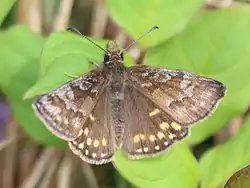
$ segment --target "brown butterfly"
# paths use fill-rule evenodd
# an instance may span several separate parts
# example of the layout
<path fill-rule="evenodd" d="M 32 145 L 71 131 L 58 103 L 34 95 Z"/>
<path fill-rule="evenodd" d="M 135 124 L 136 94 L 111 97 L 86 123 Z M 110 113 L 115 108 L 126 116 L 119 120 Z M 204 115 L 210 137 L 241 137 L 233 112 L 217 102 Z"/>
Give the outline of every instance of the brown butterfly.
<path fill-rule="evenodd" d="M 215 80 L 197 75 L 193 73 L 180 70 L 171 70 L 163 68 L 159 68 L 143 65 L 138 65 L 130 67 L 126 67 L 123 62 L 123 51 L 119 51 L 119 47 L 114 41 L 110 41 L 107 45 L 107 49 L 100 48 L 105 51 L 104 60 L 102 65 L 84 75 L 73 80 L 46 94 L 41 96 L 34 102 L 33 106 L 38 116 L 52 133 L 61 138 L 68 141 L 70 149 L 84 161 L 93 164 L 103 164 L 114 160 L 114 153 L 118 148 L 122 148 L 128 155 L 129 159 L 137 159 L 157 155 L 167 150 L 170 146 L 188 136 L 189 132 L 189 126 L 203 119 L 213 111 L 220 100 L 225 94 L 227 88 L 223 84 Z M 150 30 L 158 28 L 154 27 Z"/>

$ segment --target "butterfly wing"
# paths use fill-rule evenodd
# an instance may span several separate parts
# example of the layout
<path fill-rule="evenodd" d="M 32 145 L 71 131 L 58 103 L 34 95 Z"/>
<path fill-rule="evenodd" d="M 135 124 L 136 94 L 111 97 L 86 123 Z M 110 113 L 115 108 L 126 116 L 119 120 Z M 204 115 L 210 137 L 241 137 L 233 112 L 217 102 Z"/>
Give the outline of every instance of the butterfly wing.
<path fill-rule="evenodd" d="M 175 120 L 159 107 L 151 100 L 146 97 L 141 91 L 136 88 L 131 84 L 127 84 L 124 95 L 125 97 L 126 105 L 124 105 L 124 119 L 126 123 L 124 137 L 123 148 L 131 159 L 135 159 L 152 156 L 159 154 L 166 150 L 172 145 L 176 142 L 182 139 L 188 135 L 188 131 L 187 127 L 181 125 L 174 121 Z"/>
<path fill-rule="evenodd" d="M 178 123 L 186 126 L 194 123 L 201 120 L 207 116 L 213 111 L 220 100 L 225 94 L 226 88 L 223 84 L 215 80 L 197 75 L 192 73 L 178 70 L 172 70 L 156 68 L 151 68 L 153 67 L 142 65 L 144 66 L 134 66 L 130 68 L 131 77 L 131 81 L 135 87 L 143 93 L 150 99 L 158 106 L 166 112 L 174 121 Z"/>
<path fill-rule="evenodd" d="M 114 131 L 112 128 L 111 123 L 110 104 L 108 101 L 107 93 L 104 91 L 101 95 L 96 104 L 96 105 L 82 128 L 80 135 L 74 140 L 69 142 L 70 149 L 84 161 L 93 164 L 104 164 L 109 162 L 113 160 L 113 158 L 115 147 L 114 134 L 113 136 Z"/>
<path fill-rule="evenodd" d="M 43 121 L 47 128 L 55 135 L 62 139 L 69 141 L 73 140 L 78 137 L 79 133 L 92 110 L 106 85 L 106 78 L 101 69 L 95 69 L 87 74 L 74 80 L 67 83 L 47 94 L 40 96 L 33 104 L 33 108 L 41 121 Z"/>
<path fill-rule="evenodd" d="M 124 93 L 126 104 L 124 107 L 124 118 L 126 123 L 123 147 L 128 154 L 130 158 L 134 159 L 157 155 L 158 154 L 166 150 L 178 141 L 189 135 L 188 125 L 192 124 L 206 117 L 215 107 L 218 102 L 225 94 L 225 86 L 221 83 L 214 80 L 183 71 L 162 69 L 157 69 L 145 65 L 141 66 L 129 67 L 129 72 L 130 76 L 127 82 Z"/>

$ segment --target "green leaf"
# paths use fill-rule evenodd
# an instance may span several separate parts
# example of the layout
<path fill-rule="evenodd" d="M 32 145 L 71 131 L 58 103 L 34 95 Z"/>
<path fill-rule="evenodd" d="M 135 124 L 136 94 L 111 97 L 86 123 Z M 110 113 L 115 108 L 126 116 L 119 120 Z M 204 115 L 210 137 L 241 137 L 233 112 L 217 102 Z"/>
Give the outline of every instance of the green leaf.
<path fill-rule="evenodd" d="M 225 144 L 218 146 L 214 148 L 205 154 L 201 159 L 199 167 L 200 173 L 201 184 L 201 188 L 215 188 L 222 187 L 226 182 L 229 177 L 238 169 L 245 166 L 245 165 L 250 163 L 250 154 L 249 150 L 250 136 L 250 117 L 241 128 L 239 132 Z"/>
<path fill-rule="evenodd" d="M 156 187 L 159 188 L 171 187 L 178 188 L 188 187 L 189 188 L 197 188 L 197 180 L 198 176 L 197 171 L 197 163 L 194 157 L 186 145 L 182 144 L 183 145 L 177 144 L 170 151 L 163 155 L 157 157 L 139 160 L 132 161 L 127 159 L 122 151 L 116 152 L 115 164 L 118 170 L 122 175 L 122 176 L 135 185 L 139 187 L 148 188 Z"/>
<path fill-rule="evenodd" d="M 250 43 L 245 39 L 249 37 L 250 23 L 250 7 L 241 7 L 243 8 L 225 9 L 205 12 L 194 18 L 185 30 L 168 41 L 150 50 L 147 56 L 147 60 L 146 64 L 157 66 L 164 66 L 173 69 L 180 69 L 198 73 L 198 74 L 213 78 L 225 84 L 228 89 L 227 96 L 223 99 L 222 104 L 218 107 L 224 109 L 218 109 L 215 114 L 209 117 L 209 121 L 207 120 L 194 127 L 196 133 L 198 133 L 202 128 L 202 134 L 193 134 L 191 139 L 197 142 L 212 134 L 220 128 L 233 117 L 243 112 L 250 101 L 250 85 L 249 81 L 250 63 Z M 226 107 L 230 111 L 226 112 Z"/>
<path fill-rule="evenodd" d="M 0 3 L 0 25 L 1 25 L 8 13 L 16 1 L 17 0 L 1 0 Z"/>
<path fill-rule="evenodd" d="M 55 62 L 58 58 L 62 58 L 66 56 L 77 56 L 83 58 L 83 59 L 78 61 L 76 65 L 77 66 L 81 65 L 82 63 L 86 69 L 83 70 L 86 72 L 90 64 L 89 59 L 98 63 L 102 61 L 104 52 L 96 46 L 92 44 L 87 40 L 83 37 L 77 34 L 71 32 L 65 31 L 59 31 L 61 32 L 56 32 L 52 33 L 50 37 L 47 39 L 43 49 L 43 52 L 40 61 L 40 70 L 41 76 L 44 76 L 49 69 L 50 69 L 50 65 L 54 66 Z M 100 44 L 103 48 L 107 42 L 102 40 L 97 41 L 93 39 L 90 39 L 97 43 L 101 43 Z M 63 62 L 59 65 L 57 65 L 58 67 L 64 65 L 63 63 L 68 63 L 72 65 L 73 66 L 75 66 L 74 61 L 73 62 Z M 75 69 L 77 70 L 79 68 L 78 67 Z"/>
<path fill-rule="evenodd" d="M 212 116 L 208 118 L 204 121 L 200 123 L 199 123 L 192 128 L 190 137 L 186 140 L 191 144 L 197 144 L 199 143 L 206 138 L 212 135 L 216 132 L 220 130 L 222 128 L 227 124 L 229 119 L 231 119 L 235 117 L 235 114 L 240 114 L 242 110 L 238 111 L 230 105 L 225 105 L 222 101 L 222 103 L 220 106 Z"/>
<path fill-rule="evenodd" d="M 8 83 L 11 78 L 15 75 L 17 71 L 23 67 L 26 63 L 26 56 L 28 56 L 28 58 L 33 59 L 37 58 L 40 56 L 41 48 L 41 44 L 44 40 L 40 37 L 36 36 L 36 40 L 32 40 L 34 36 L 28 28 L 23 26 L 14 26 L 16 27 L 12 27 L 6 31 L 0 32 L 0 51 L 1 55 L 0 70 L 1 75 L 0 78 L 0 85 Z M 29 38 L 30 36 L 31 35 L 31 38 Z"/>
<path fill-rule="evenodd" d="M 38 67 L 38 61 L 41 51 L 43 43 L 43 39 L 41 36 L 37 35 L 30 31 L 27 27 L 21 26 L 15 26 L 0 34 L 0 86 L 6 97 L 11 107 L 14 116 L 16 120 L 25 130 L 31 137 L 41 143 L 52 144 L 56 145 L 65 146 L 65 143 L 53 136 L 37 118 L 34 113 L 31 107 L 32 100 L 23 100 L 24 92 L 36 82 L 36 74 Z"/>
<path fill-rule="evenodd" d="M 131 0 L 122 1 L 112 0 L 108 0 L 107 5 L 113 19 L 127 31 L 133 38 L 137 38 L 147 31 L 151 27 L 156 25 L 161 28 L 157 32 L 146 37 L 139 42 L 145 47 L 155 45 L 170 38 L 175 34 L 183 29 L 191 18 L 199 9 L 204 2 L 204 0 L 188 0 L 190 1 L 183 0 L 179 1 L 173 0 L 135 0 L 137 1 Z"/>
<path fill-rule="evenodd" d="M 25 98 L 29 98 L 52 90 L 53 89 L 70 80 L 70 78 L 64 74 L 75 76 L 80 76 L 95 67 L 89 62 L 92 61 L 99 64 L 103 61 L 104 52 L 96 46 L 90 43 L 89 41 L 82 37 L 73 33 L 67 32 L 55 32 L 48 38 L 44 46 L 42 54 L 40 61 L 40 78 L 36 84 L 25 93 Z M 128 66 L 133 64 L 132 58 L 127 55 L 125 57 L 125 62 Z M 98 40 L 90 39 L 101 45 L 104 49 L 107 42 L 103 40 Z"/>

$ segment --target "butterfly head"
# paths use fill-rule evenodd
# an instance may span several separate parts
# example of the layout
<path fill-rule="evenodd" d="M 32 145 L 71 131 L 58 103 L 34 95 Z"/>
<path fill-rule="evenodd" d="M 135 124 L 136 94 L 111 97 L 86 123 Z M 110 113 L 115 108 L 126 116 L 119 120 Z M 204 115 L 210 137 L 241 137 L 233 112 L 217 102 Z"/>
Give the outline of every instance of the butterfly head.
<path fill-rule="evenodd" d="M 119 53 L 120 52 L 119 45 L 114 41 L 109 41 L 107 45 L 107 51 L 110 53 Z"/>
<path fill-rule="evenodd" d="M 109 42 L 108 42 L 107 46 L 106 50 L 107 48 L 104 58 L 104 64 L 106 65 L 110 65 L 110 66 L 115 63 L 122 63 L 123 61 L 123 52 L 122 54 L 119 48 L 119 46 L 115 41 L 111 41 Z"/>

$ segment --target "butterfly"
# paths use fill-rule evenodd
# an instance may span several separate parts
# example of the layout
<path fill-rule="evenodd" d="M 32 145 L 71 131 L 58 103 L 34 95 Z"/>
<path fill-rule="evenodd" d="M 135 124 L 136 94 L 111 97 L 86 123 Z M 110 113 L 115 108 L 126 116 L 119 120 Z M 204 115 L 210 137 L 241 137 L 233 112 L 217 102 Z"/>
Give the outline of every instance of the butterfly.
<path fill-rule="evenodd" d="M 105 53 L 102 65 L 83 75 L 66 83 L 50 92 L 41 96 L 33 103 L 33 107 L 37 115 L 40 119 L 53 134 L 62 139 L 68 141 L 69 148 L 85 162 L 93 164 L 104 164 L 113 161 L 115 151 L 120 148 L 124 150 L 129 159 L 140 159 L 145 157 L 156 156 L 162 153 L 168 149 L 175 143 L 181 140 L 189 135 L 189 129 L 191 125 L 207 117 L 216 107 L 220 100 L 225 95 L 226 89 L 225 85 L 213 79 L 204 77 L 193 73 L 180 70 L 172 70 L 144 65 L 138 65 L 127 67 L 124 64 L 124 60 L 123 53 L 115 41 L 109 41 L 106 50 L 96 44 L 99 48 L 103 49 Z"/>

